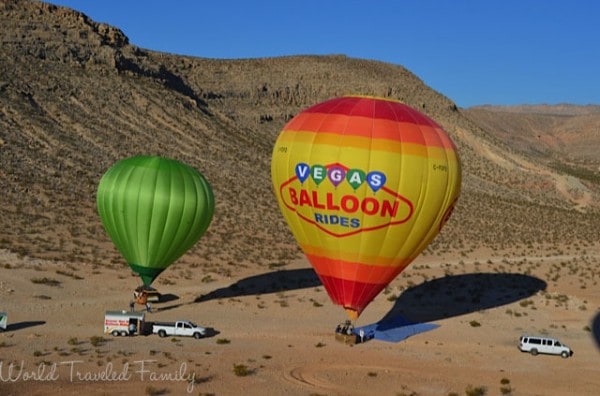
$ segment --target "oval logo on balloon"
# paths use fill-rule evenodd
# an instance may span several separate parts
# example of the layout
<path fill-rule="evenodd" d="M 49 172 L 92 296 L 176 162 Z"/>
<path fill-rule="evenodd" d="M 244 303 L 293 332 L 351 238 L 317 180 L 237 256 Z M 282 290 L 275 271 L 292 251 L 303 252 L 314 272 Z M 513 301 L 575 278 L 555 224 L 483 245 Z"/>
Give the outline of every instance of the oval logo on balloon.
<path fill-rule="evenodd" d="M 310 184 L 303 184 L 298 176 L 294 176 L 280 185 L 280 196 L 283 204 L 291 211 L 297 214 L 298 218 L 328 234 L 338 237 L 345 237 L 361 232 L 373 231 L 384 227 L 396 225 L 403 223 L 411 217 L 414 210 L 412 202 L 398 194 L 388 189 L 383 189 L 384 194 L 379 196 L 372 195 L 365 191 L 358 192 L 361 186 L 366 189 L 363 181 L 367 179 L 365 172 L 357 169 L 349 170 L 338 163 L 328 166 L 317 165 L 315 173 L 321 175 L 327 173 L 330 183 L 321 184 L 324 178 L 317 178 L 314 182 L 314 187 Z M 383 182 L 385 178 L 381 172 L 375 172 L 381 176 L 375 179 Z"/>
<path fill-rule="evenodd" d="M 394 100 L 361 96 L 346 96 L 319 103 L 299 113 L 286 124 L 278 137 L 273 151 L 271 167 L 272 180 L 279 207 L 293 234 L 335 304 L 342 305 L 351 319 L 356 319 L 368 304 L 427 247 L 448 219 L 460 193 L 461 169 L 456 147 L 446 132 L 435 122 L 420 112 Z"/>

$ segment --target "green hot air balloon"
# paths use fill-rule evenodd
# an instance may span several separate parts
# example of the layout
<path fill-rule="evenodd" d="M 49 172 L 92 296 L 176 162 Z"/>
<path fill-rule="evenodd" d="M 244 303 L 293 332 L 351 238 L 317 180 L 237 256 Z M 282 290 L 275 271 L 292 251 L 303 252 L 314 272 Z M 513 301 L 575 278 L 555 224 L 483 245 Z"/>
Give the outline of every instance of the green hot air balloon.
<path fill-rule="evenodd" d="M 207 229 L 212 219 L 214 208 L 214 196 L 211 188 L 206 180 L 196 169 L 175 160 L 153 156 L 136 156 L 116 162 L 101 178 L 97 193 L 97 207 L 102 223 L 110 237 L 133 271 L 141 276 L 144 285 L 149 286 L 157 276 L 195 244 Z"/>

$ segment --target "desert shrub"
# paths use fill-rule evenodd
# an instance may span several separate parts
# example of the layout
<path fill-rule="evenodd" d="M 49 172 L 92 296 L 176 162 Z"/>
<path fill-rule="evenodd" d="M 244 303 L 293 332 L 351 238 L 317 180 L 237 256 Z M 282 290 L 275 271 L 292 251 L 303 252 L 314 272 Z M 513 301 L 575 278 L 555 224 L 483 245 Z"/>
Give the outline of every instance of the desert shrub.
<path fill-rule="evenodd" d="M 210 275 L 205 275 L 201 280 L 201 282 L 205 283 L 209 283 L 215 281 L 215 279 Z"/>
<path fill-rule="evenodd" d="M 242 364 L 234 364 L 234 368 L 233 370 L 235 375 L 238 376 L 242 376 L 240 377 L 247 376 L 253 374 L 253 370 L 247 367 L 246 365 Z"/>
<path fill-rule="evenodd" d="M 474 320 L 470 321 L 471 328 L 472 327 L 479 327 L 481 326 L 480 322 L 476 321 L 477 320 Z"/>
<path fill-rule="evenodd" d="M 150 385 L 146 387 L 145 391 L 146 395 L 153 396 L 158 396 L 167 394 L 167 390 L 165 389 L 158 389 Z"/>
<path fill-rule="evenodd" d="M 483 386 L 473 387 L 475 386 L 470 385 L 469 384 L 465 390 L 465 392 L 466 396 L 484 396 L 487 392 L 487 388 Z"/>
<path fill-rule="evenodd" d="M 61 285 L 61 282 L 55 279 L 44 277 L 42 278 L 33 278 L 32 277 L 31 282 L 35 284 L 41 284 L 50 286 L 54 286 L 56 287 Z"/>
<path fill-rule="evenodd" d="M 531 300 L 522 300 L 524 301 L 520 301 L 519 304 L 522 307 L 527 307 L 528 305 L 532 305 L 535 303 Z"/>
<path fill-rule="evenodd" d="M 91 345 L 95 347 L 104 345 L 108 340 L 101 336 L 92 336 L 91 338 L 90 336 L 90 341 Z"/>
<path fill-rule="evenodd" d="M 57 274 L 73 278 L 73 279 L 80 280 L 84 279 L 84 278 L 72 272 L 57 270 L 56 272 Z"/>
<path fill-rule="evenodd" d="M 512 394 L 513 390 L 513 389 L 510 385 L 510 380 L 506 378 L 502 378 L 500 382 L 503 385 L 500 387 L 500 391 L 502 395 L 508 395 Z"/>

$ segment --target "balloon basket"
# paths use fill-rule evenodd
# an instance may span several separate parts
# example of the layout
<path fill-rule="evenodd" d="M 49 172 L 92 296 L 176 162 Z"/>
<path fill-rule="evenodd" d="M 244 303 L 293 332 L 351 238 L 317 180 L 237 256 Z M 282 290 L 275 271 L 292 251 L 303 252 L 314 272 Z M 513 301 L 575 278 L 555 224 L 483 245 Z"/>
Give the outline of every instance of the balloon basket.
<path fill-rule="evenodd" d="M 337 327 L 335 333 L 335 340 L 343 343 L 349 345 L 355 345 L 358 341 L 358 337 L 351 322 L 348 320 L 343 323 L 340 323 Z"/>
<path fill-rule="evenodd" d="M 335 340 L 339 342 L 341 342 L 348 345 L 353 345 L 357 343 L 357 335 L 353 333 L 351 334 L 345 334 L 335 332 Z"/>

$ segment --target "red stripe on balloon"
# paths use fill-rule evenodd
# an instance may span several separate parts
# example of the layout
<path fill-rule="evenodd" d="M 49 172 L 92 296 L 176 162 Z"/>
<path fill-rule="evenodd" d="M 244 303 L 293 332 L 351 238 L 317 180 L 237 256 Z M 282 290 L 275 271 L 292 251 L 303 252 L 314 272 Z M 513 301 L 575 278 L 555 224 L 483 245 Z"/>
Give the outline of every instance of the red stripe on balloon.
<path fill-rule="evenodd" d="M 363 117 L 371 119 L 385 119 L 400 122 L 406 122 L 435 127 L 440 128 L 434 121 L 421 113 L 406 105 L 397 101 L 383 99 L 381 98 L 354 96 L 347 96 L 345 97 L 335 98 L 315 105 L 303 111 L 305 113 L 315 113 L 338 114 Z"/>
<path fill-rule="evenodd" d="M 342 306 L 345 308 L 350 308 L 356 311 L 360 314 L 369 303 L 385 288 L 386 284 L 374 284 L 355 281 L 350 281 L 333 277 L 319 275 L 320 278 L 331 299 L 334 303 Z"/>

